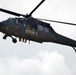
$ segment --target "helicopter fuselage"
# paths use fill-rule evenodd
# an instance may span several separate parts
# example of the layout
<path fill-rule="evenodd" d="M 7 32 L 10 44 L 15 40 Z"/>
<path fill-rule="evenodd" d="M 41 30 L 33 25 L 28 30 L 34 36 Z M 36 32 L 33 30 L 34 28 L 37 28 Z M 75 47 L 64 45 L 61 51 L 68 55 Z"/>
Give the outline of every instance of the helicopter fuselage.
<path fill-rule="evenodd" d="M 30 40 L 41 43 L 44 42 L 51 42 L 60 44 L 67 45 L 72 47 L 76 47 L 76 41 L 73 40 L 68 38 L 56 33 L 50 25 L 50 24 L 39 20 L 32 17 L 28 17 L 30 18 L 10 18 L 4 21 L 0 22 L 0 31 L 6 35 L 6 37 L 9 36 L 11 37 L 14 36 L 19 38 L 19 40 L 23 39 L 23 41 L 23 42 L 27 42 L 25 41 L 24 40 Z"/>

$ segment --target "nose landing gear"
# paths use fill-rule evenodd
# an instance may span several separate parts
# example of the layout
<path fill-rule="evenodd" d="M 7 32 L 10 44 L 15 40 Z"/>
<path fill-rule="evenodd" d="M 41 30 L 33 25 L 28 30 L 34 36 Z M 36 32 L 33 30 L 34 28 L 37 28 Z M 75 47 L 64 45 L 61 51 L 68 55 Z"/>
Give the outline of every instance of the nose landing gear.
<path fill-rule="evenodd" d="M 7 37 L 7 35 L 4 35 L 3 39 L 6 39 Z"/>
<path fill-rule="evenodd" d="M 6 39 L 8 36 L 12 38 L 12 42 L 15 43 L 17 43 L 17 40 L 11 36 L 10 36 L 6 34 L 3 36 L 3 39 Z"/>

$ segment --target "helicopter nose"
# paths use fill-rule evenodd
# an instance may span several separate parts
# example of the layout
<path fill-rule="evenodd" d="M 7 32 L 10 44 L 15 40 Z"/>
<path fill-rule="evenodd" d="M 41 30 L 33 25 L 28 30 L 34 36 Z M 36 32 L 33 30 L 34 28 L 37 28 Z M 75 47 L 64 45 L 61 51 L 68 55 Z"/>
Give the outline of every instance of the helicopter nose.
<path fill-rule="evenodd" d="M 3 24 L 4 23 L 0 22 L 0 30 L 1 28 Z"/>
<path fill-rule="evenodd" d="M 4 23 L 0 22 L 0 30 L 4 29 L 3 28 L 3 24 Z"/>

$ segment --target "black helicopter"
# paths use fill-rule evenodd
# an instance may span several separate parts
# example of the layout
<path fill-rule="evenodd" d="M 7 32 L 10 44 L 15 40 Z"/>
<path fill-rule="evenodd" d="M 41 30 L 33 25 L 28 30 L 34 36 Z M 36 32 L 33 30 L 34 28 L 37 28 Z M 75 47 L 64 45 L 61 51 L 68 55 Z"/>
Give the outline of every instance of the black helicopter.
<path fill-rule="evenodd" d="M 75 46 L 76 48 L 76 41 L 61 35 L 55 32 L 53 28 L 51 27 L 49 23 L 43 22 L 42 20 L 54 22 L 59 23 L 67 24 L 72 25 L 76 25 L 76 24 L 64 22 L 56 21 L 52 20 L 40 19 L 32 17 L 32 15 L 34 12 L 45 0 L 42 0 L 31 12 L 30 14 L 26 14 L 26 15 L 14 12 L 4 9 L 0 8 L 0 11 L 13 15 L 18 16 L 17 18 L 8 18 L 7 20 L 0 22 L 0 32 L 4 33 L 5 35 L 4 34 L 3 39 L 6 39 L 8 36 L 12 38 L 13 43 L 16 43 L 17 41 L 18 40 L 14 37 L 18 37 L 19 38 L 19 42 L 20 41 L 26 42 L 27 40 L 31 41 L 29 40 L 41 43 L 44 42 L 51 42 L 59 44 L 66 45 L 72 47 L 73 47 L 73 48 L 76 52 Z M 20 17 L 21 16 L 23 17 Z"/>

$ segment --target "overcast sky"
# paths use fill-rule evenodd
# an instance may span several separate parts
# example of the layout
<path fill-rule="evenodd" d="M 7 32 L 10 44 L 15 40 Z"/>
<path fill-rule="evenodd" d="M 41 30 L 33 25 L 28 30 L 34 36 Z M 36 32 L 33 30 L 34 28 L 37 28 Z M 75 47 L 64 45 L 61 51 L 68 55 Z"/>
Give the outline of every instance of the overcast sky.
<path fill-rule="evenodd" d="M 46 43 L 40 44 L 35 42 L 31 42 L 31 44 L 19 42 L 17 44 L 13 44 L 11 38 L 8 37 L 7 40 L 4 40 L 2 39 L 3 35 L 4 34 L 0 33 L 0 75 L 76 75 L 76 54 L 72 48 L 67 46 L 61 45 L 50 43 Z M 62 21 L 74 23 L 76 23 L 76 0 L 46 0 L 33 14 L 32 16 L 36 18 L 43 18 Z M 6 9 L 20 13 L 24 14 L 28 13 L 29 14 L 33 9 L 41 0 L 0 0 L 0 7 Z M 50 23 L 50 24 L 56 32 L 63 35 L 73 39 L 76 40 L 76 28 L 75 26 L 71 26 L 60 24 L 54 23 Z M 2 12 L 0 12 L 0 21 L 4 20 L 10 17 L 14 17 L 16 16 L 9 15 Z"/>

